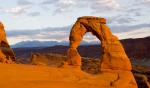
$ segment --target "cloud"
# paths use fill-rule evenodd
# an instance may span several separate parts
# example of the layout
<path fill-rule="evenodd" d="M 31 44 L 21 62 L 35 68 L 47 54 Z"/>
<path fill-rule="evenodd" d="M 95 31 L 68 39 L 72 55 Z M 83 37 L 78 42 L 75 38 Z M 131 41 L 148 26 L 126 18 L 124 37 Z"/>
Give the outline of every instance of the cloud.
<path fill-rule="evenodd" d="M 140 4 L 141 3 L 145 5 L 148 5 L 149 7 L 150 3 L 150 0 L 138 0 Z"/>
<path fill-rule="evenodd" d="M 115 35 L 121 39 L 134 38 L 141 38 L 145 37 L 150 36 L 150 29 L 149 31 L 150 28 L 141 28 L 143 29 L 129 31 L 120 33 L 114 33 L 114 35 Z"/>
<path fill-rule="evenodd" d="M 2 12 L 11 14 L 17 16 L 15 15 L 20 15 L 26 12 L 29 7 L 30 6 L 16 6 L 18 7 L 4 9 L 1 10 Z"/>
<path fill-rule="evenodd" d="M 142 22 L 144 22 L 144 21 L 140 19 L 145 19 L 146 17 L 149 18 L 149 15 L 148 15 L 150 11 L 150 9 L 148 9 L 150 5 L 146 5 L 149 3 L 147 0 L 126 0 L 126 3 L 125 0 L 124 1 L 124 2 L 120 0 L 116 0 L 120 2 L 119 4 L 120 6 L 118 10 L 119 11 L 114 12 L 114 15 L 112 11 L 112 14 L 106 14 L 105 13 L 107 20 L 108 18 L 108 23 L 111 25 L 124 25 L 122 26 L 126 25 L 127 27 L 131 25 L 138 25 L 142 24 L 140 23 L 146 24 Z M 111 11 L 109 12 L 111 13 Z M 140 24 L 138 24 L 139 22 Z"/>
<path fill-rule="evenodd" d="M 18 4 L 14 7 L 8 8 L 2 8 L 0 11 L 5 13 L 12 14 L 14 16 L 22 15 L 23 14 L 28 12 L 30 10 L 28 9 L 32 9 L 31 8 L 33 4 L 33 3 L 26 0 L 18 0 L 17 3 Z"/>
<path fill-rule="evenodd" d="M 69 31 L 71 28 L 71 26 L 67 26 L 63 27 L 51 27 L 40 29 L 26 29 L 22 30 L 24 29 L 20 30 L 19 29 L 17 30 L 8 31 L 8 35 L 9 37 L 18 36 L 30 36 L 39 34 L 44 35 L 50 35 L 48 36 L 55 35 L 56 36 L 60 34 L 60 35 L 66 33 L 64 32 L 69 33 Z"/>
<path fill-rule="evenodd" d="M 112 32 L 117 33 L 126 32 L 140 29 L 149 28 L 150 31 L 150 23 L 143 23 L 143 24 L 129 25 L 111 25 L 110 27 L 112 31 Z M 149 34 L 150 34 L 150 33 L 149 32 Z"/>
<path fill-rule="evenodd" d="M 55 12 L 52 14 L 63 13 L 70 12 L 74 9 L 76 4 L 75 0 L 48 0 L 44 1 L 40 4 L 46 8 L 50 8 L 48 7 L 53 6 L 55 8 L 53 12 Z"/>
<path fill-rule="evenodd" d="M 31 17 L 40 16 L 40 12 L 32 12 L 27 15 Z"/>
<path fill-rule="evenodd" d="M 23 5 L 33 5 L 33 3 L 26 0 L 18 0 L 17 4 L 22 6 Z"/>
<path fill-rule="evenodd" d="M 91 9 L 94 11 L 99 12 L 106 11 L 117 10 L 121 8 L 119 3 L 115 0 L 92 0 Z"/>
<path fill-rule="evenodd" d="M 136 19 L 131 16 L 129 16 L 125 14 L 119 14 L 119 15 L 108 17 L 107 20 L 108 22 L 106 23 L 113 25 L 111 24 L 115 25 L 119 25 L 132 24 L 134 22 L 136 22 Z"/>
<path fill-rule="evenodd" d="M 71 9 L 76 3 L 75 4 L 74 0 L 59 0 L 57 4 L 54 4 L 59 8 L 55 9 L 59 12 L 65 12 L 71 10 Z"/>
<path fill-rule="evenodd" d="M 46 0 L 40 3 L 42 5 L 47 5 L 52 4 L 58 2 L 58 0 Z"/>
<path fill-rule="evenodd" d="M 50 28 L 38 29 L 34 30 L 36 29 L 29 30 L 31 29 L 25 30 L 17 30 L 7 31 L 7 33 L 9 40 L 12 39 L 16 39 L 18 40 L 11 42 L 13 41 L 10 41 L 11 43 L 12 44 L 23 41 L 28 40 L 34 40 L 45 41 L 43 40 L 48 41 L 54 40 L 57 41 L 68 41 L 69 32 L 70 30 L 70 26 L 66 26 L 68 27 L 62 27 Z"/>
<path fill-rule="evenodd" d="M 92 15 L 96 15 L 94 14 L 101 15 L 107 17 L 114 16 L 112 17 L 117 16 L 121 14 L 124 15 L 130 16 L 131 17 L 126 19 L 122 17 L 120 18 L 118 18 L 118 22 L 121 23 L 128 23 L 128 21 L 132 21 L 136 20 L 132 18 L 135 16 L 141 16 L 146 15 L 143 12 L 144 9 L 145 11 L 146 6 L 150 6 L 150 5 L 146 5 L 150 3 L 150 1 L 148 0 L 42 0 L 38 2 L 41 4 L 38 4 L 34 2 L 30 0 L 18 0 L 17 2 L 17 6 L 12 8 L 5 9 L 4 12 L 9 13 L 16 15 L 20 15 L 24 13 L 25 14 L 29 16 L 40 16 L 38 15 L 42 12 L 39 13 L 39 11 L 34 11 L 33 13 L 32 7 L 35 8 L 33 7 L 37 8 L 36 6 L 38 5 L 38 9 L 40 9 L 41 6 L 44 10 L 50 11 L 54 12 L 51 14 L 56 15 L 63 15 L 64 13 L 66 14 L 72 12 L 72 13 L 79 10 L 83 8 L 89 10 L 89 13 Z M 123 20 L 123 22 L 119 22 L 119 20 Z M 125 1 L 128 1 L 128 3 L 125 3 Z M 30 8 L 25 8 L 25 7 L 29 7 Z M 148 11 L 147 12 L 148 14 Z M 30 13 L 27 13 L 28 12 Z M 110 13 L 112 14 L 109 14 Z"/>
<path fill-rule="evenodd" d="M 91 0 L 93 1 L 89 0 L 45 0 L 47 1 L 43 1 L 41 4 L 41 5 L 45 5 L 47 7 L 53 6 L 55 8 L 54 13 L 64 13 L 74 11 L 76 9 L 81 8 L 85 8 L 89 7 L 93 12 L 96 12 L 115 10 L 119 9 L 120 5 L 119 4 L 116 0 Z"/>
<path fill-rule="evenodd" d="M 34 3 L 30 2 L 26 0 L 19 0 L 16 2 L 16 6 L 7 8 L 5 7 L 6 8 L 1 8 L 0 11 L 1 12 L 13 15 L 13 16 L 17 16 L 27 13 L 32 7 Z"/>

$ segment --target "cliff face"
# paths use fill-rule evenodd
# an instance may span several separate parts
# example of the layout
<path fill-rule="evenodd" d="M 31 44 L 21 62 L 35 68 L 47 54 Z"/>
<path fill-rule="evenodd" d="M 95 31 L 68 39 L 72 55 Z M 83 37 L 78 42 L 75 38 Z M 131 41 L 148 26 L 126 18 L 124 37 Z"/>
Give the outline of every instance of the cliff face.
<path fill-rule="evenodd" d="M 13 51 L 10 47 L 9 45 L 6 37 L 7 37 L 5 32 L 4 27 L 2 23 L 0 23 L 0 62 L 5 63 L 14 63 L 15 61 L 15 56 Z"/>
<path fill-rule="evenodd" d="M 141 60 L 144 59 L 150 59 L 150 37 L 146 37 L 146 38 L 130 39 L 121 40 L 122 44 L 123 44 L 126 51 L 126 52 L 130 58 Z"/>

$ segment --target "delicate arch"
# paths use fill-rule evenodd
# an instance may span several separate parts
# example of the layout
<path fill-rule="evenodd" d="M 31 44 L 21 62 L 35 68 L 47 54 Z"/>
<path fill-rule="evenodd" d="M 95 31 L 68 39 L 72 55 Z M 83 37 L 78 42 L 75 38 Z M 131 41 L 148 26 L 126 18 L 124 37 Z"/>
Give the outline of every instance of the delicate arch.
<path fill-rule="evenodd" d="M 102 61 L 100 67 L 101 70 L 108 69 L 114 69 L 119 70 L 117 69 L 127 70 L 131 70 L 131 64 L 128 57 L 127 56 L 121 44 L 116 36 L 112 35 L 112 34 L 109 28 L 106 24 L 106 20 L 103 18 L 98 17 L 94 17 L 84 16 L 86 17 L 82 17 L 78 18 L 78 19 L 72 28 L 70 34 L 69 38 L 70 42 L 70 48 L 69 48 L 67 53 L 68 57 L 68 59 L 67 61 L 69 65 L 80 66 L 81 64 L 81 57 L 78 52 L 77 49 L 77 48 L 80 44 L 85 33 L 90 32 L 98 38 L 101 42 L 101 46 L 103 50 L 103 53 L 101 57 Z"/>

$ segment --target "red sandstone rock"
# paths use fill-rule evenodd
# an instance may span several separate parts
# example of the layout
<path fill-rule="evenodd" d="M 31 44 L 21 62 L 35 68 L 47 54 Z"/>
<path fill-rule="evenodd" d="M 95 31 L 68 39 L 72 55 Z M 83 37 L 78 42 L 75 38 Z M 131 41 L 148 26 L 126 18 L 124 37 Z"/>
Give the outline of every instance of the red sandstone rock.
<path fill-rule="evenodd" d="M 13 51 L 10 47 L 6 38 L 6 35 L 3 24 L 0 22 L 0 62 L 5 63 L 14 63 L 15 61 L 15 56 Z"/>
<path fill-rule="evenodd" d="M 86 16 L 84 17 L 80 17 L 74 25 L 71 31 L 69 39 L 70 39 L 70 49 L 74 50 L 73 53 L 74 52 L 77 51 L 76 49 L 79 45 L 82 40 L 83 37 L 85 33 L 90 32 L 94 35 L 100 40 L 102 45 L 101 46 L 103 50 L 103 55 L 101 57 L 102 60 L 100 69 L 102 70 L 105 69 L 123 70 L 130 70 L 132 69 L 131 64 L 128 57 L 127 56 L 121 44 L 116 36 L 112 35 L 112 34 L 109 28 L 106 24 L 106 20 L 104 18 L 96 17 L 90 17 Z M 81 57 L 79 56 L 77 52 L 72 55 L 70 54 L 73 52 L 71 52 L 68 53 L 69 60 L 67 61 L 72 61 L 68 63 L 71 63 L 73 65 L 81 65 L 80 60 L 81 62 Z M 77 64 L 74 64 L 75 63 Z"/>
<path fill-rule="evenodd" d="M 71 30 L 69 39 L 70 41 L 70 47 L 68 51 L 68 64 L 74 66 L 80 66 L 81 64 L 81 58 L 77 51 L 77 48 L 82 40 L 83 36 L 88 32 L 90 32 L 94 35 L 101 41 L 101 45 L 103 52 L 102 56 L 101 57 L 100 70 L 104 73 L 102 74 L 112 73 L 117 76 L 116 77 L 114 81 L 113 79 L 111 83 L 110 81 L 110 87 L 115 88 L 137 88 L 137 85 L 132 73 L 131 72 L 132 67 L 128 57 L 127 56 L 122 45 L 119 41 L 117 37 L 112 34 L 109 28 L 106 24 L 106 20 L 104 18 L 96 17 L 84 16 L 86 17 L 80 17 L 74 25 Z"/>

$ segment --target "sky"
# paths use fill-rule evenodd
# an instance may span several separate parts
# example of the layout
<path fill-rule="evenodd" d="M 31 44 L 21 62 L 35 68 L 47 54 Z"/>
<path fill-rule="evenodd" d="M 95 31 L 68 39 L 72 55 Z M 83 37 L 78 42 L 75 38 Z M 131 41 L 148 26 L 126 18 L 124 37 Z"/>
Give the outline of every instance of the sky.
<path fill-rule="evenodd" d="M 14 44 L 18 42 L 30 40 L 51 41 L 67 41 L 71 27 L 78 17 L 83 16 L 97 16 L 106 18 L 108 26 L 111 28 L 112 32 L 122 39 L 125 38 L 129 38 L 150 36 L 150 0 L 0 0 L 0 21 L 5 25 L 5 29 L 7 33 L 10 44 Z M 87 41 L 93 41 L 91 40 L 97 41 L 97 39 L 90 34 L 87 34 L 84 39 Z M 131 36 L 128 35 L 130 34 Z"/>

